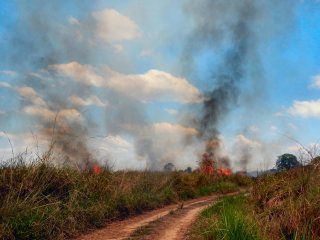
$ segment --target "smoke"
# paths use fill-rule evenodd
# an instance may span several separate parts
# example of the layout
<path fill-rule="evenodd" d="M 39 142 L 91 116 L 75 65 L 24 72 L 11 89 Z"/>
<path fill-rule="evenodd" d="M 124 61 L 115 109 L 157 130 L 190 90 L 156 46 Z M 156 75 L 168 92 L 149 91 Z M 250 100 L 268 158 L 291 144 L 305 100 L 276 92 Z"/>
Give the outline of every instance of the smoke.
<path fill-rule="evenodd" d="M 124 135 L 134 142 L 137 157 L 145 160 L 149 169 L 161 169 L 165 163 L 172 162 L 178 167 L 177 161 L 185 150 L 184 145 L 190 145 L 194 143 L 193 139 L 196 135 L 206 142 L 206 151 L 220 158 L 221 165 L 228 166 L 230 162 L 221 149 L 220 125 L 226 116 L 241 104 L 250 106 L 261 92 L 264 80 L 258 52 L 260 44 L 270 32 L 260 31 L 261 26 L 269 26 L 273 23 L 268 19 L 274 17 L 271 13 L 275 8 L 283 10 L 290 7 L 289 3 L 275 1 L 229 0 L 209 0 L 189 1 L 186 7 L 187 17 L 193 17 L 193 30 L 187 40 L 183 56 L 187 79 L 194 78 L 199 82 L 208 85 L 200 111 L 193 121 L 197 129 L 196 133 L 175 127 L 176 134 L 172 134 L 173 126 L 154 125 L 146 114 L 146 103 L 133 97 L 133 94 L 107 89 L 99 89 L 74 81 L 70 81 L 70 77 L 57 75 L 49 66 L 73 62 L 92 66 L 93 72 L 100 63 L 108 63 L 119 72 L 130 73 L 132 59 L 116 58 L 109 60 L 110 49 L 103 56 L 99 51 L 113 48 L 122 49 L 122 45 L 111 45 L 123 37 L 128 40 L 143 36 L 136 24 L 128 18 L 123 18 L 115 11 L 97 14 L 97 9 L 93 1 L 51 1 L 31 0 L 29 1 L 14 1 L 18 7 L 15 21 L 8 26 L 3 39 L 6 44 L 0 44 L 0 49 L 5 63 L 2 67 L 20 71 L 19 87 L 29 86 L 36 91 L 30 98 L 22 97 L 20 103 L 20 111 L 37 117 L 35 123 L 41 127 L 40 132 L 48 139 L 54 138 L 56 148 L 68 162 L 73 162 L 82 169 L 94 162 L 95 156 L 94 152 L 88 145 L 88 140 L 96 126 L 86 108 L 76 105 L 69 101 L 70 96 L 79 96 L 83 99 L 88 99 L 97 92 L 111 103 L 103 109 L 100 121 L 105 129 L 97 129 L 103 132 L 98 134 Z M 110 15 L 118 17 L 118 25 L 127 24 L 118 35 L 108 35 L 108 26 L 99 18 Z M 211 54 L 212 58 L 200 64 L 206 65 L 207 74 L 199 77 L 196 61 L 204 52 Z M 79 70 L 76 77 L 89 78 Z M 100 34 L 95 37 L 92 29 L 99 29 Z M 175 136 L 187 136 L 188 142 Z M 133 31 L 125 32 L 128 26 L 134 27 Z M 281 27 L 277 26 L 274 31 L 279 34 Z M 98 75 L 103 81 L 108 75 Z M 102 25 L 97 28 L 97 17 Z M 277 19 L 281 26 L 285 21 Z M 180 44 L 185 44 L 185 39 L 181 39 Z M 73 16 L 68 16 L 71 8 Z M 258 86 L 258 90 L 253 91 L 253 87 Z M 247 99 L 244 104 L 243 99 Z"/>
<path fill-rule="evenodd" d="M 74 32 L 65 25 L 66 19 L 61 17 L 66 12 L 69 7 L 73 8 L 75 13 L 79 13 L 87 12 L 94 5 L 85 1 L 79 2 L 69 2 L 70 6 L 59 0 L 55 1 L 45 2 L 38 0 L 33 1 L 15 2 L 17 9 L 16 19 L 7 28 L 4 39 L 5 43 L 0 48 L 5 60 L 4 64 L 10 68 L 19 72 L 19 80 L 16 89 L 24 89 L 29 90 L 22 97 L 20 103 L 20 111 L 33 116 L 36 121 L 41 139 L 45 138 L 49 142 L 54 145 L 54 150 L 62 158 L 58 161 L 70 164 L 79 168 L 84 169 L 94 162 L 94 158 L 89 147 L 87 145 L 87 139 L 89 135 L 89 129 L 93 124 L 82 116 L 82 110 L 71 105 L 67 98 L 73 94 L 84 96 L 88 96 L 91 92 L 90 88 L 68 83 L 66 79 L 59 79 L 46 70 L 48 65 L 69 61 L 73 59 L 80 59 L 83 61 L 90 61 L 92 53 L 88 47 L 85 47 L 86 43 L 75 39 Z"/>
<path fill-rule="evenodd" d="M 184 167 L 183 158 L 184 152 L 186 151 L 185 142 L 185 137 L 188 137 L 192 142 L 197 133 L 191 128 L 181 127 L 183 126 L 167 123 L 151 123 L 146 115 L 144 103 L 135 99 L 130 98 L 124 95 L 117 93 L 112 93 L 112 98 L 118 100 L 113 102 L 114 106 L 106 112 L 106 126 L 109 133 L 113 135 L 129 135 L 133 141 L 136 153 L 138 159 L 146 162 L 146 168 L 150 170 L 162 170 L 164 165 L 167 163 L 174 163 L 175 165 Z"/>
<path fill-rule="evenodd" d="M 238 108 L 242 108 L 244 116 L 250 115 L 256 119 L 263 115 L 262 107 L 264 103 L 261 99 L 266 100 L 264 91 L 265 81 L 259 53 L 259 49 L 263 41 L 267 41 L 270 36 L 281 29 L 292 17 L 280 23 L 273 22 L 273 11 L 289 13 L 293 7 L 283 2 L 245 0 L 241 1 L 227 0 L 202 0 L 196 2 L 190 1 L 186 8 L 193 18 L 193 30 L 185 48 L 183 59 L 186 73 L 194 78 L 199 82 L 205 83 L 206 89 L 210 89 L 205 94 L 205 99 L 198 114 L 193 121 L 200 134 L 200 139 L 206 142 L 206 151 L 220 158 L 220 127 L 230 112 Z M 250 148 L 243 148 L 239 160 L 242 166 L 246 166 L 252 157 Z M 211 58 L 202 61 L 200 68 L 208 70 L 207 74 L 199 74 L 201 70 L 197 64 L 204 52 L 211 54 Z M 243 125 L 242 130 L 246 129 L 248 122 L 242 119 L 234 119 Z"/>

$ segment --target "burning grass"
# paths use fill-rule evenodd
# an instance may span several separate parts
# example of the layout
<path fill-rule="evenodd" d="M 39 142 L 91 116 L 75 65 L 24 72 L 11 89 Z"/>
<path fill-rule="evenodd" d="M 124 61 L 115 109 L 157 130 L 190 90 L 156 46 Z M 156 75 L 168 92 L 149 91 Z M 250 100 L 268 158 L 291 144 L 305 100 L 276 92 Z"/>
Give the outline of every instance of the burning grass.
<path fill-rule="evenodd" d="M 246 186 L 251 182 L 248 178 L 236 176 L 225 177 L 213 176 L 207 176 L 197 173 L 175 172 L 171 173 L 155 172 L 143 172 L 123 171 L 113 172 L 108 169 L 95 166 L 94 170 L 81 171 L 68 167 L 55 167 L 49 164 L 49 159 L 44 158 L 40 160 L 26 165 L 23 160 L 0 167 L 0 239 L 63 239 L 73 237 L 90 229 L 103 226 L 108 222 L 116 219 L 120 219 L 169 204 L 183 199 L 187 199 L 216 192 L 226 192 L 235 190 L 240 186 Z"/>

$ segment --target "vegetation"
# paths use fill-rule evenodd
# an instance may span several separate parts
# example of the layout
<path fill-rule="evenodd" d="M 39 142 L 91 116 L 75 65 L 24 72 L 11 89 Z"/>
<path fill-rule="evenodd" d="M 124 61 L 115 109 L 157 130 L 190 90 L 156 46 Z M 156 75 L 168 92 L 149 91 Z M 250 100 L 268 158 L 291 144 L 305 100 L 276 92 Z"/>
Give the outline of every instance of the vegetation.
<path fill-rule="evenodd" d="M 320 239 L 320 227 L 319 223 L 320 213 L 320 188 L 319 184 L 320 178 L 320 170 L 318 165 L 312 164 L 307 166 L 292 169 L 289 171 L 285 171 L 272 175 L 259 177 L 254 185 L 251 197 L 251 203 L 254 208 L 256 218 L 262 232 L 273 239 Z"/>
<path fill-rule="evenodd" d="M 277 170 L 281 171 L 282 170 L 288 170 L 292 168 L 300 166 L 300 164 L 295 155 L 286 153 L 278 157 L 276 164 Z"/>
<path fill-rule="evenodd" d="M 281 171 L 277 173 L 261 176 L 254 180 L 251 193 L 247 196 L 229 197 L 205 210 L 199 219 L 198 224 L 192 231 L 191 235 L 193 239 L 285 239 L 295 240 L 296 239 L 307 240 L 320 239 L 320 227 L 319 223 L 320 215 L 320 157 L 316 157 L 311 161 L 309 165 L 297 167 L 286 171 Z"/>
<path fill-rule="evenodd" d="M 259 239 L 258 231 L 256 227 L 251 219 L 248 215 L 246 211 L 246 198 L 242 194 L 237 196 L 229 196 L 224 198 L 220 201 L 218 203 L 214 204 L 203 211 L 195 228 L 190 234 L 190 239 L 209 239 L 207 240 L 215 239 L 238 240 L 254 240 Z"/>
<path fill-rule="evenodd" d="M 98 172 L 89 170 L 85 171 L 79 171 L 69 167 L 55 167 L 50 164 L 50 157 L 46 156 L 35 162 L 26 164 L 22 158 L 18 161 L 0 167 L 0 239 L 62 239 L 75 236 L 90 228 L 101 227 L 109 221 L 123 218 L 172 203 L 183 199 L 187 199 L 216 192 L 229 192 L 251 183 L 249 178 L 238 176 L 224 177 L 214 176 L 206 176 L 199 173 L 173 172 L 142 172 L 124 171 L 112 172 L 107 167 Z"/>

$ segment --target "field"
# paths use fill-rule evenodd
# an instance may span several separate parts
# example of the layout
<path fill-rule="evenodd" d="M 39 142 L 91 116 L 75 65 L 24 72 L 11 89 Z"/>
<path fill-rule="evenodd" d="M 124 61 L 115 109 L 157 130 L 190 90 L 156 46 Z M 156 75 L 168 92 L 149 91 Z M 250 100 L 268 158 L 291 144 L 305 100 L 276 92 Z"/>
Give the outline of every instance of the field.
<path fill-rule="evenodd" d="M 191 239 L 273 239 L 306 239 L 304 240 L 320 239 L 320 229 L 319 225 L 320 213 L 320 188 L 319 184 L 320 176 L 319 161 L 315 159 L 309 165 L 270 175 L 261 176 L 253 181 L 251 194 L 246 195 L 242 195 L 234 197 L 227 197 L 203 211 L 197 222 L 196 226 L 190 232 Z"/>
<path fill-rule="evenodd" d="M 2 166 L 0 170 L 0 239 L 62 239 L 74 237 L 91 229 L 98 228 L 116 219 L 123 219 L 153 209 L 162 207 L 168 204 L 214 193 L 225 193 L 234 191 L 251 183 L 250 178 L 238 176 L 223 177 L 217 176 L 206 176 L 199 173 L 173 172 L 168 173 L 162 172 L 148 172 L 122 171 L 114 172 L 105 167 L 98 176 L 92 170 L 80 171 L 67 167 L 55 167 L 50 164 L 50 159 L 45 157 L 40 160 L 26 164 L 23 159 Z"/>

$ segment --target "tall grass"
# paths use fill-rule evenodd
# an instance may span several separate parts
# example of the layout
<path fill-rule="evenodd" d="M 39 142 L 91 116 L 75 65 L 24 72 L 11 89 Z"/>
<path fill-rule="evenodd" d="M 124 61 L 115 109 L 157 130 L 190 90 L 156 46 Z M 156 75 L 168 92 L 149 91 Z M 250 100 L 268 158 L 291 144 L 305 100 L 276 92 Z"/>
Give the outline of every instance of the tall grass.
<path fill-rule="evenodd" d="M 255 240 L 260 239 L 258 233 L 258 229 L 248 217 L 246 213 L 245 204 L 246 198 L 242 195 L 237 196 L 224 197 L 221 201 L 204 210 L 201 214 L 199 220 L 198 225 L 195 229 L 193 235 L 201 238 L 202 239 L 214 239 L 237 240 Z"/>
<path fill-rule="evenodd" d="M 317 166 L 312 163 L 310 165 L 278 173 L 274 175 L 259 177 L 253 187 L 253 191 L 251 199 L 252 207 L 253 205 L 260 228 L 266 233 L 264 234 L 275 239 L 320 239 L 320 229 L 319 225 L 320 213 L 320 171 Z"/>
<path fill-rule="evenodd" d="M 97 176 L 89 170 L 85 171 L 80 171 L 66 166 L 58 167 L 51 165 L 49 160 L 44 157 L 37 161 L 25 164 L 24 158 L 0 167 L 0 239 L 63 239 L 73 237 L 92 228 L 104 226 L 107 222 L 123 218 L 172 203 L 183 199 L 187 199 L 215 192 L 224 192 L 233 191 L 240 186 L 248 185 L 250 181 L 243 177 L 235 177 L 223 178 L 216 176 L 206 176 L 196 173 L 172 172 L 174 173 L 121 171 L 113 172 L 106 168 Z"/>

